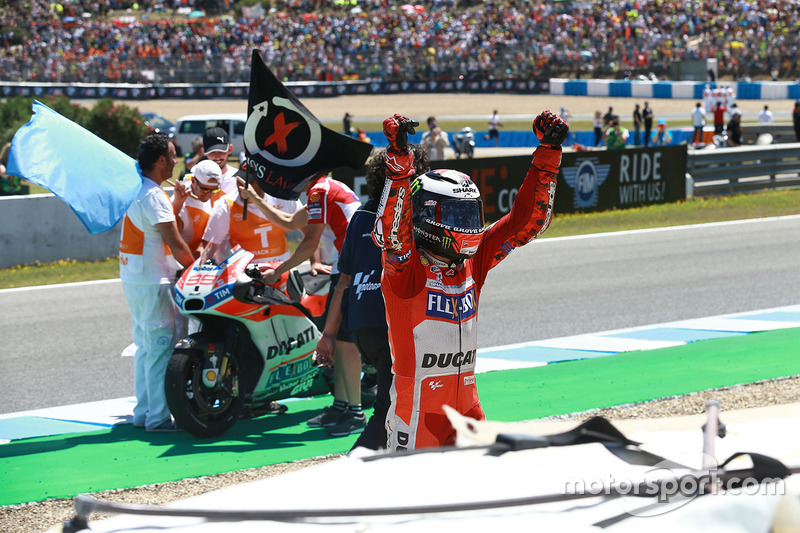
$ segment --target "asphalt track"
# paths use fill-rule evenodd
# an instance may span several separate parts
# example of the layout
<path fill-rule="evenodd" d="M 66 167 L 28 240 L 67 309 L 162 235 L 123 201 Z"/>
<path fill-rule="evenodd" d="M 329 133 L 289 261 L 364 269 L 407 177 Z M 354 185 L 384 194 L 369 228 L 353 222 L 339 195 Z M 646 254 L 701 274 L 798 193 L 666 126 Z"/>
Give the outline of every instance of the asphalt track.
<path fill-rule="evenodd" d="M 515 251 L 490 273 L 481 295 L 479 347 L 483 348 L 700 317 L 770 308 L 800 303 L 797 267 L 800 262 L 800 216 L 555 239 L 545 238 Z M 130 317 L 119 282 L 94 283 L 27 290 L 0 290 L 0 314 L 3 318 L 0 351 L 1 414 L 122 397 L 133 396 L 133 358 L 119 356 L 131 342 Z"/>

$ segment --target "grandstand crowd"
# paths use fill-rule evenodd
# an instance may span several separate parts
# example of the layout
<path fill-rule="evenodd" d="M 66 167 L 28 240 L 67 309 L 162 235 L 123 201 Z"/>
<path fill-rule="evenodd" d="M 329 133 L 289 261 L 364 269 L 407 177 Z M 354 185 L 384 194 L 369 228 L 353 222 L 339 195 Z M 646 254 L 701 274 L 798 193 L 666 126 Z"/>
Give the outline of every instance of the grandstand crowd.
<path fill-rule="evenodd" d="M 68 82 L 248 82 L 250 51 L 258 47 L 273 70 L 284 79 L 333 81 L 345 79 L 424 80 L 560 77 L 616 77 L 652 73 L 663 79 L 674 60 L 717 58 L 720 74 L 739 79 L 750 77 L 797 80 L 800 37 L 800 4 L 795 0 L 665 0 L 561 2 L 424 0 L 420 2 L 365 0 L 292 0 L 263 2 L 263 8 L 225 0 L 20 0 L 0 6 L 1 80 Z M 206 16 L 197 16 L 192 10 L 203 10 Z"/>

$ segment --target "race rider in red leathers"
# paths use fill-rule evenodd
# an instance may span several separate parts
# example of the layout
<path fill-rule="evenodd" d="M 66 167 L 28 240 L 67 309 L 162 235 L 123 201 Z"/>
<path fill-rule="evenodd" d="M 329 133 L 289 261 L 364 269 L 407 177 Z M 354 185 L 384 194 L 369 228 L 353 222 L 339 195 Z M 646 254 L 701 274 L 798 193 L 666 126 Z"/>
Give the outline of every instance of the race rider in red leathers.
<path fill-rule="evenodd" d="M 387 416 L 388 448 L 397 451 L 454 444 L 455 434 L 441 407 L 446 403 L 467 417 L 484 420 L 477 392 L 474 373 L 477 344 L 477 312 L 480 292 L 488 272 L 514 249 L 527 243 L 545 231 L 550 222 L 561 155 L 561 146 L 569 128 L 559 117 L 547 111 L 534 118 L 533 129 L 541 141 L 510 212 L 484 231 L 482 200 L 475 184 L 464 174 L 451 170 L 435 170 L 414 178 L 413 156 L 407 145 L 407 136 L 419 124 L 399 114 L 385 120 L 383 125 L 389 144 L 385 157 L 387 179 L 377 216 L 373 239 L 383 250 L 382 290 L 384 295 L 395 378 L 391 390 L 391 407 Z"/>

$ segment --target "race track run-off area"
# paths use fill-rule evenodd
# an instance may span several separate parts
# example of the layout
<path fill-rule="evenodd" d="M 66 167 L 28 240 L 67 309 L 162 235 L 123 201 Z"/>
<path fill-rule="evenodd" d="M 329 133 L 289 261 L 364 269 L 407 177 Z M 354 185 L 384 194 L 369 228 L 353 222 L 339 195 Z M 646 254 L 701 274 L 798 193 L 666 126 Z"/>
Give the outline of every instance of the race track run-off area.
<path fill-rule="evenodd" d="M 478 350 L 478 387 L 488 420 L 519 421 L 615 406 L 800 374 L 797 358 L 800 341 L 800 305 L 553 339 Z M 328 397 L 286 401 L 290 408 L 286 414 L 241 421 L 220 438 L 201 440 L 184 433 L 150 434 L 129 424 L 133 397 L 4 415 L 0 415 L 0 469 L 4 472 L 0 506 L 22 503 L 222 473 L 348 451 L 356 437 L 330 438 L 322 428 L 309 428 L 305 422 L 331 401 Z"/>

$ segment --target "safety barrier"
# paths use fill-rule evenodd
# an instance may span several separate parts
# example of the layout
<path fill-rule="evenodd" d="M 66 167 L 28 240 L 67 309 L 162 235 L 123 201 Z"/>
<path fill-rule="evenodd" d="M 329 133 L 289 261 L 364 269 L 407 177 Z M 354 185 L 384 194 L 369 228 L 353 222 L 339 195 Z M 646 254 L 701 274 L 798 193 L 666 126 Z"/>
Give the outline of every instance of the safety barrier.
<path fill-rule="evenodd" d="M 749 190 L 800 186 L 800 143 L 790 143 L 778 145 L 734 147 L 710 150 L 689 151 L 687 160 L 686 189 L 687 198 L 697 195 L 735 193 Z"/>
<path fill-rule="evenodd" d="M 585 80 L 553 78 L 550 81 L 550 93 L 554 95 L 611 97 L 629 97 L 659 99 L 689 99 L 702 100 L 706 82 L 686 81 L 649 81 L 589 79 Z M 800 98 L 800 82 L 721 82 L 708 84 L 712 89 L 717 85 L 733 88 L 738 100 L 767 100 L 796 99 Z"/>

